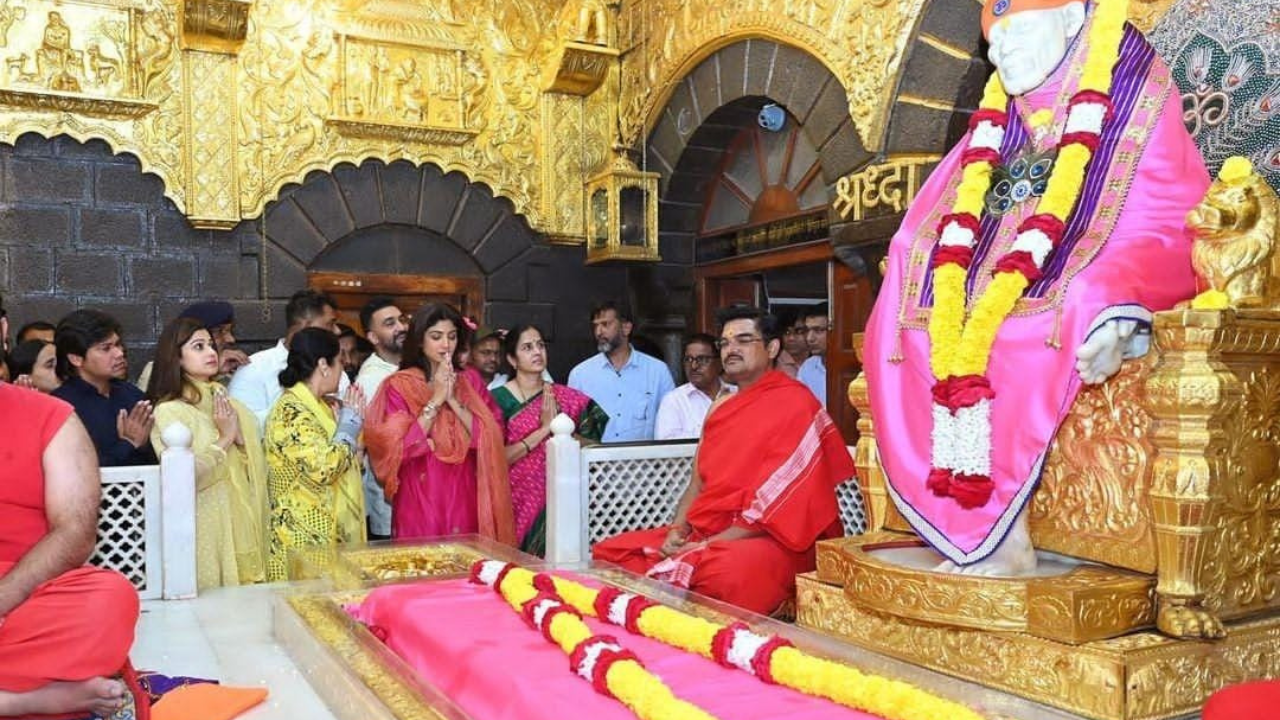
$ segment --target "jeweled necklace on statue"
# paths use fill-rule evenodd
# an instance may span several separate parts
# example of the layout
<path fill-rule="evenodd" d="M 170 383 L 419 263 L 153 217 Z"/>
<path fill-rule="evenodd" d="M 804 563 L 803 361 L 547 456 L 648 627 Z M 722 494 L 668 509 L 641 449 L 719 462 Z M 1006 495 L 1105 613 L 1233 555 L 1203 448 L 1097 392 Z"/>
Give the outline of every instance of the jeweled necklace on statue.
<path fill-rule="evenodd" d="M 969 141 L 961 157 L 962 177 L 951 212 L 941 218 L 933 261 L 934 304 L 929 321 L 930 363 L 935 379 L 933 398 L 932 467 L 926 484 L 935 495 L 952 498 L 965 509 L 986 505 L 994 488 L 991 478 L 991 401 L 996 395 L 986 374 L 995 336 L 1023 293 L 1036 280 L 1064 236 L 1066 224 L 1082 193 L 1086 172 L 1111 112 L 1110 92 L 1127 15 L 1127 0 L 1096 0 L 1086 56 L 1077 92 L 1070 98 L 1064 131 L 1054 151 L 1020 156 L 1007 168 L 1001 165 L 1000 151 L 1007 125 L 1010 101 L 997 72 L 990 76 L 978 111 L 971 117 Z M 1021 202 L 1038 202 L 1034 213 L 1020 223 L 1011 249 L 996 260 L 994 278 L 977 298 L 966 319 L 966 286 L 984 211 L 1003 216 Z"/>

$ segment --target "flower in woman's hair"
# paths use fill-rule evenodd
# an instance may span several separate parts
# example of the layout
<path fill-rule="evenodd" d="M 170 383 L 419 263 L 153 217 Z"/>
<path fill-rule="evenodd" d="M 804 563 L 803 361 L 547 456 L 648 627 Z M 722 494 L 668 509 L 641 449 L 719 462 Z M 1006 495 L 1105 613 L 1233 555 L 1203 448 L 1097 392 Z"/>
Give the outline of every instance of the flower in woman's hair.
<path fill-rule="evenodd" d="M 478 328 L 477 323 L 473 319 L 468 316 L 463 316 L 463 323 L 469 330 L 474 331 Z"/>

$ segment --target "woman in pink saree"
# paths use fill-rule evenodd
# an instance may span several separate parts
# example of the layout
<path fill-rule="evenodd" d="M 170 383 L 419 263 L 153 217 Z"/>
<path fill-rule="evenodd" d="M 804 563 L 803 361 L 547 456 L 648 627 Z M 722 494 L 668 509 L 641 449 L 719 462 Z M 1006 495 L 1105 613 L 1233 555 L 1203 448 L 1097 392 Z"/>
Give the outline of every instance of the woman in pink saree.
<path fill-rule="evenodd" d="M 540 556 L 545 554 L 546 474 L 546 441 L 551 435 L 550 422 L 561 411 L 576 422 L 575 434 L 580 440 L 600 442 L 609 416 L 590 397 L 566 386 L 544 382 L 543 375 L 547 361 L 546 345 L 540 330 L 532 325 L 520 324 L 511 330 L 504 339 L 506 358 L 515 371 L 512 379 L 494 391 L 493 395 L 506 422 L 505 438 L 516 533 L 523 551 Z"/>
<path fill-rule="evenodd" d="M 392 505 L 392 538 L 432 537 L 476 533 L 512 546 L 516 542 L 500 412 L 475 373 L 461 373 L 458 354 L 468 328 L 458 311 L 446 304 L 427 304 L 415 313 L 404 345 L 401 369 L 384 381 L 366 413 L 364 436 L 374 471 Z"/>

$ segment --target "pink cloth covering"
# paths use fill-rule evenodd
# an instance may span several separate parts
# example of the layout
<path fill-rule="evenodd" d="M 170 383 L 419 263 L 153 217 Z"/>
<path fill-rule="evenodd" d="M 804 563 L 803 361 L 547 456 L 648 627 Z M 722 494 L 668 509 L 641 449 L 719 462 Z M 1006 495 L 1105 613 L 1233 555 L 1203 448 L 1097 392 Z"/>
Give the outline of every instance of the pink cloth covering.
<path fill-rule="evenodd" d="M 385 634 L 387 646 L 476 720 L 635 720 L 635 715 L 622 704 L 595 692 L 590 684 L 570 672 L 568 657 L 529 626 L 491 589 L 460 579 L 381 587 L 370 593 L 361 605 L 351 610 L 353 617 Z M 769 686 L 743 671 L 726 669 L 710 661 L 589 618 L 585 620 L 595 633 L 613 635 L 681 698 L 695 704 L 716 717 L 735 720 L 873 720 L 876 716 L 850 709 L 785 688 Z"/>
<path fill-rule="evenodd" d="M 997 395 L 992 405 L 992 477 L 996 490 L 987 505 L 965 511 L 953 499 L 934 496 L 924 485 L 931 466 L 931 387 L 935 381 L 929 365 L 930 341 L 924 327 L 900 327 L 904 285 L 912 251 L 927 253 L 936 239 L 936 219 L 953 201 L 967 134 L 939 165 L 916 197 L 890 247 L 886 278 L 866 328 L 864 361 L 880 456 L 896 505 L 915 530 L 941 553 L 962 565 L 983 559 L 995 549 L 1036 486 L 1045 453 L 1081 387 L 1074 354 L 1104 311 L 1118 317 L 1142 319 L 1194 294 L 1195 283 L 1190 261 L 1190 239 L 1184 228 L 1184 216 L 1202 197 L 1210 182 L 1198 151 L 1182 124 L 1179 95 L 1174 91 L 1163 98 L 1164 105 L 1139 106 L 1137 118 L 1160 112 L 1145 140 L 1127 196 L 1104 195 L 1102 206 L 1118 211 L 1114 227 L 1095 257 L 1074 276 L 1058 280 L 1069 283 L 1059 316 L 1053 307 L 1020 316 L 1021 306 L 1000 327 L 987 372 Z M 1061 73 L 1025 98 L 1024 116 L 1041 107 L 1053 107 L 1063 80 Z M 1171 86 L 1168 70 L 1156 58 L 1147 89 Z M 1013 238 L 1012 228 L 1002 227 L 1003 236 L 988 258 L 998 258 Z M 1021 218 L 1011 212 L 1002 222 L 1011 227 Z M 1056 334 L 1059 346 L 1049 344 Z"/>
<path fill-rule="evenodd" d="M 451 464 L 440 461 L 428 444 L 428 439 L 418 423 L 413 423 L 405 438 L 397 492 L 393 498 L 392 538 L 419 538 L 478 533 L 479 529 L 477 510 L 477 473 L 475 447 L 480 434 L 479 419 L 474 417 L 471 433 L 471 449 L 462 463 Z M 474 385 L 501 426 L 502 414 L 477 374 L 473 371 L 460 373 L 460 378 Z M 388 387 L 388 410 L 394 412 L 411 412 L 401 395 Z"/>

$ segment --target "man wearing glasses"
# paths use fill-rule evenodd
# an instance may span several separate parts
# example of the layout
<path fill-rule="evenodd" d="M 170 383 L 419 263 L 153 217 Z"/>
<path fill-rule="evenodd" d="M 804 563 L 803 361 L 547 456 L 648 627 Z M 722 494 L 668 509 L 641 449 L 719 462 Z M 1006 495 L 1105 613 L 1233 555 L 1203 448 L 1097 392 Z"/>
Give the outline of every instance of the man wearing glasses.
<path fill-rule="evenodd" d="M 755 308 L 735 307 L 722 313 L 722 332 L 717 342 L 726 378 L 740 388 L 737 393 L 719 397 L 707 416 L 691 479 L 678 505 L 673 525 L 626 533 L 594 545 L 592 557 L 765 615 L 783 608 L 794 595 L 796 574 L 814 570 L 816 540 L 841 534 L 834 488 L 855 474 L 848 450 L 829 415 L 804 386 L 773 368 L 781 348 L 780 331 L 776 318 Z"/>
<path fill-rule="evenodd" d="M 690 336 L 686 341 L 682 362 L 688 382 L 667 393 L 660 404 L 655 425 L 655 440 L 695 439 L 700 437 L 705 419 L 713 403 L 722 393 L 732 392 L 737 389 L 723 382 L 721 362 L 715 346 L 716 340 L 712 335 L 701 333 Z"/>
<path fill-rule="evenodd" d="M 825 355 L 827 348 L 830 322 L 827 303 L 813 306 L 801 315 L 806 342 L 810 355 L 801 365 L 796 378 L 808 387 L 823 406 L 827 405 L 827 374 L 825 364 Z"/>

